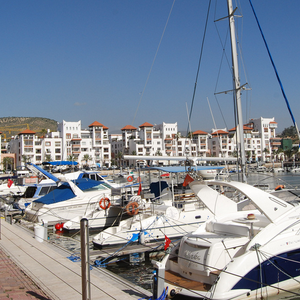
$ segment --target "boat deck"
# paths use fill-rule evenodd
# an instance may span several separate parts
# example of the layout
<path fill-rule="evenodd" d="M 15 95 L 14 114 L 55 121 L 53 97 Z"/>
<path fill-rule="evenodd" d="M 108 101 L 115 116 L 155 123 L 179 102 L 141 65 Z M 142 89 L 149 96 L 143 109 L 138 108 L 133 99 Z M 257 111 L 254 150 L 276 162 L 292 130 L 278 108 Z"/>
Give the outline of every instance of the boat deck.
<path fill-rule="evenodd" d="M 192 290 L 207 292 L 210 290 L 211 286 L 211 285 L 192 280 L 185 278 L 178 274 L 174 272 L 166 270 L 165 273 L 165 281 L 179 287 L 187 289 Z"/>

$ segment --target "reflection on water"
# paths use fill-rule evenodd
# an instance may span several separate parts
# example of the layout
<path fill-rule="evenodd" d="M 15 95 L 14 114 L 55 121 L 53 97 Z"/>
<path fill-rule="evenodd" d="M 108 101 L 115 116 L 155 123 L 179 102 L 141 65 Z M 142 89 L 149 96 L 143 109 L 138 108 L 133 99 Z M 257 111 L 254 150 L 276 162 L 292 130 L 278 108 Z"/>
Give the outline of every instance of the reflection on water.
<path fill-rule="evenodd" d="M 249 173 L 247 176 L 247 183 L 251 184 L 252 185 L 261 185 L 265 184 L 269 186 L 270 189 L 275 189 L 276 186 L 281 185 L 285 185 L 287 189 L 288 188 L 300 188 L 300 173 L 276 173 L 267 172 L 263 173 Z M 238 180 L 240 176 L 240 174 L 233 174 L 235 175 L 231 175 L 231 179 L 234 180 Z"/>

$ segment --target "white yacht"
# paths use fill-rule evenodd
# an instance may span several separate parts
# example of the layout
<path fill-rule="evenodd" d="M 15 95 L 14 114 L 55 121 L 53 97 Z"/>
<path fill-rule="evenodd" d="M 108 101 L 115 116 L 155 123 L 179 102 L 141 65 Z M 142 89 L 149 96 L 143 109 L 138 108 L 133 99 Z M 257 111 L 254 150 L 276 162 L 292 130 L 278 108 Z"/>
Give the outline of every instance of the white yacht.
<path fill-rule="evenodd" d="M 299 200 L 289 203 L 275 196 L 245 183 L 237 182 L 211 182 L 210 184 L 220 185 L 225 194 L 217 194 L 206 182 L 194 181 L 190 185 L 195 194 L 213 210 L 214 216 L 194 232 L 183 237 L 178 245 L 164 258 L 165 268 L 165 284 L 173 295 L 178 294 L 207 299 L 256 299 L 258 294 L 262 297 L 274 295 L 284 290 L 289 290 L 297 287 L 300 277 L 299 269 L 300 261 L 300 241 L 299 237 L 300 225 L 300 211 Z M 257 210 L 239 210 L 237 204 L 226 196 L 226 190 L 230 190 L 234 193 L 238 193 L 244 196 L 244 203 L 253 203 Z"/>

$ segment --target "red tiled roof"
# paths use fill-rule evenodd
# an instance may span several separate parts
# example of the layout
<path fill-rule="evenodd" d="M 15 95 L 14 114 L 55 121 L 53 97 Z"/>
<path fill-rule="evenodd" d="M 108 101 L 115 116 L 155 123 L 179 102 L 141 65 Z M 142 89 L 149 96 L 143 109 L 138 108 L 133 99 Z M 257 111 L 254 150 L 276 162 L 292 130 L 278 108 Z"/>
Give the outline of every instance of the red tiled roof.
<path fill-rule="evenodd" d="M 278 122 L 273 121 L 269 122 L 272 123 L 278 124 L 276 123 Z"/>
<path fill-rule="evenodd" d="M 127 125 L 121 129 L 121 131 L 126 130 L 136 130 L 137 128 L 131 125 Z"/>
<path fill-rule="evenodd" d="M 109 128 L 105 126 L 97 121 L 94 121 L 93 123 L 88 126 L 91 127 L 103 127 L 103 129 L 107 129 Z"/>
<path fill-rule="evenodd" d="M 18 134 L 18 135 L 23 134 L 35 134 L 37 133 L 31 130 L 27 129 L 23 131 Z"/>
<path fill-rule="evenodd" d="M 218 130 L 214 132 L 210 135 L 217 135 L 228 134 L 229 132 L 222 130 Z"/>
<path fill-rule="evenodd" d="M 244 131 L 247 130 L 253 130 L 253 128 L 251 127 L 249 127 L 245 125 L 243 125 L 243 129 Z M 235 127 L 231 129 L 230 128 L 229 132 L 234 131 L 236 131 L 236 127 Z"/>
<path fill-rule="evenodd" d="M 196 130 L 198 131 L 193 132 L 193 135 L 206 135 L 209 133 L 200 130 Z"/>
<path fill-rule="evenodd" d="M 147 122 L 146 122 L 139 126 L 140 128 L 145 127 L 153 127 L 153 125 Z"/>

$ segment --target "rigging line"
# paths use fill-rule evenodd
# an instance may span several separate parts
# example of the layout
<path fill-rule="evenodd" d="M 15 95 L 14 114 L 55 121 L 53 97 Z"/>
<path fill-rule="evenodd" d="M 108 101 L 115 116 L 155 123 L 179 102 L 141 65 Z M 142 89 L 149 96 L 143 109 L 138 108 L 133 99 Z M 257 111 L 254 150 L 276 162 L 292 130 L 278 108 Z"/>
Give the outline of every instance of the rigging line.
<path fill-rule="evenodd" d="M 191 127 L 190 118 L 188 110 L 188 106 L 186 102 L 187 117 L 188 119 L 188 127 L 186 139 L 187 141 L 190 132 L 192 132 Z M 192 138 L 192 136 L 189 137 Z"/>
<path fill-rule="evenodd" d="M 259 272 L 260 276 L 259 274 L 260 280 L 260 284 L 261 300 L 263 297 L 263 283 L 262 279 L 263 281 L 262 270 L 262 266 L 261 262 L 259 258 L 259 254 L 258 247 L 255 247 L 255 249 L 256 253 L 259 266 Z"/>
<path fill-rule="evenodd" d="M 208 23 L 209 11 L 210 13 L 211 0 L 209 2 L 207 14 L 204 31 L 200 53 L 197 70 L 193 93 L 191 107 L 189 116 L 189 120 L 191 120 L 191 116 L 192 116 L 194 102 L 196 90 L 197 88 L 197 83 L 199 75 L 200 67 L 201 64 L 203 51 L 206 34 Z"/>
<path fill-rule="evenodd" d="M 214 127 L 217 128 L 216 125 L 216 124 L 212 111 L 208 97 L 207 96 L 207 100 L 209 107 L 212 119 L 213 119 Z"/>
<path fill-rule="evenodd" d="M 281 81 L 274 62 L 272 57 L 268 46 L 261 27 L 259 22 L 251 0 L 249 0 L 250 5 L 251 7 L 258 26 L 264 42 L 266 48 L 272 65 L 277 79 L 279 84 L 289 112 L 298 135 L 299 141 L 300 139 L 300 135 L 297 124 L 295 120 L 292 112 L 286 95 Z M 300 146 L 300 141 L 299 143 L 299 148 Z"/>
<path fill-rule="evenodd" d="M 142 92 L 140 98 L 135 114 L 133 119 L 132 124 L 133 126 L 138 110 L 140 105 L 146 88 L 148 82 L 154 65 L 159 49 L 163 38 L 172 12 L 175 2 L 175 0 L 173 0 L 173 1 L 168 17 L 162 34 L 160 40 L 151 66 Z"/>
<path fill-rule="evenodd" d="M 298 283 L 300 283 L 299 279 L 298 281 L 295 277 L 293 277 L 289 274 L 280 268 L 275 264 L 265 255 L 260 251 L 259 251 L 264 258 L 271 264 L 279 271 L 291 279 L 292 279 Z M 293 260 L 291 261 L 299 263 L 298 261 L 293 261 Z M 280 256 L 279 258 L 281 258 Z"/>
<path fill-rule="evenodd" d="M 225 43 L 223 43 L 215 20 L 214 24 L 215 24 L 216 31 L 220 41 L 222 48 L 222 55 L 219 69 L 216 82 L 214 95 L 220 112 L 224 123 L 226 128 L 228 128 L 224 115 L 219 103 L 217 96 L 216 97 L 217 92 L 216 92 L 220 76 L 221 71 L 221 67 L 225 56 L 226 60 L 229 70 L 230 68 L 231 70 L 230 65 L 225 49 L 226 43 L 228 39 L 229 30 L 227 30 L 227 34 L 225 39 Z M 216 4 L 215 9 L 215 17 L 213 18 L 216 18 Z"/>
<path fill-rule="evenodd" d="M 222 269 L 217 268 L 206 264 L 205 263 L 201 263 L 198 261 L 193 260 L 183 256 L 181 256 L 177 254 L 176 256 L 181 259 L 187 261 L 187 262 L 196 263 L 204 267 L 210 268 L 215 270 L 216 271 L 220 271 L 223 273 L 225 273 L 245 280 L 251 282 L 264 285 L 264 287 L 268 287 L 272 288 L 277 289 L 284 292 L 299 296 L 300 294 L 293 291 L 288 290 L 270 285 L 264 282 L 261 282 L 257 280 L 253 279 L 240 275 L 227 271 L 226 272 L 226 267 Z M 194 290 L 192 290 L 188 289 L 190 291 L 198 295 L 201 295 Z M 187 289 L 187 288 L 183 286 L 180 286 L 180 284 L 176 284 L 180 287 Z M 172 283 L 172 281 L 169 281 L 165 279 L 166 282 L 168 282 Z M 203 296 L 204 297 L 202 294 L 201 297 Z"/>
<path fill-rule="evenodd" d="M 217 129 L 216 123 L 214 118 L 210 104 L 208 97 L 207 96 L 207 100 L 209 107 L 210 111 L 213 121 L 215 129 Z M 224 158 L 225 156 L 225 154 L 222 148 L 222 144 L 219 137 L 219 134 L 217 134 L 218 138 L 219 146 L 221 150 L 222 155 L 223 155 Z M 225 163 L 226 165 L 226 162 Z"/>

